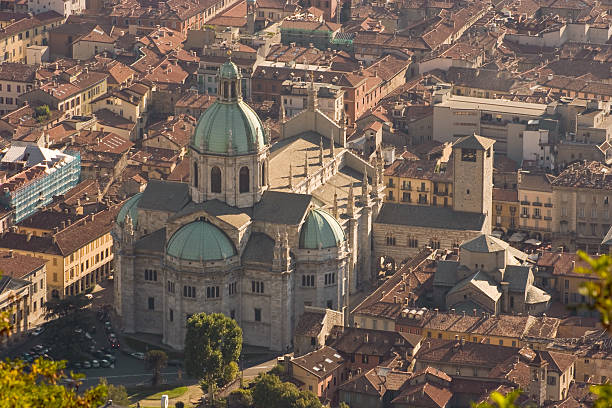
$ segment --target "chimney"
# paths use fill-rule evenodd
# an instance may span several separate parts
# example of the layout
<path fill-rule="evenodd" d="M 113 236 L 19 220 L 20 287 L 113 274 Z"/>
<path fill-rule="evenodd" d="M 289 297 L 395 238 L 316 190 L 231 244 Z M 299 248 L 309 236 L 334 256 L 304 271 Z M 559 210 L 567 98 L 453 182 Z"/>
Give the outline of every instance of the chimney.
<path fill-rule="evenodd" d="M 29 231 L 26 236 L 26 241 L 29 242 L 30 242 L 32 235 L 31 231 L 30 233 Z"/>
<path fill-rule="evenodd" d="M 477 309 L 473 309 L 473 316 L 476 316 L 477 314 Z"/>
<path fill-rule="evenodd" d="M 394 304 L 398 303 L 397 300 L 398 300 L 397 296 L 394 296 L 393 298 L 393 302 Z"/>
<path fill-rule="evenodd" d="M 434 309 L 435 315 L 438 315 L 439 309 L 437 308 Z"/>
<path fill-rule="evenodd" d="M 8 256 L 9 258 L 13 258 L 14 257 L 14 253 L 13 250 L 9 250 L 8 252 Z"/>
<path fill-rule="evenodd" d="M 454 309 L 453 307 L 450 311 L 452 315 L 453 314 L 454 315 L 456 311 L 455 307 Z"/>

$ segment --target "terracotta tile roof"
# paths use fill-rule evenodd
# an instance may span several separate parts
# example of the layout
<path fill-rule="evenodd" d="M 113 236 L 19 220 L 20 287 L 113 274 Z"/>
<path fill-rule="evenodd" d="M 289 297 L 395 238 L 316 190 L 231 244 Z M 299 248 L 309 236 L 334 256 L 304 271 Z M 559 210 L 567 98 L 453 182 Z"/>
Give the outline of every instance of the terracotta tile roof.
<path fill-rule="evenodd" d="M 411 385 L 403 390 L 396 398 L 392 400 L 392 404 L 400 404 L 407 403 L 415 406 L 422 407 L 445 408 L 454 394 L 448 389 L 429 383 L 423 383 L 421 384 Z"/>
<path fill-rule="evenodd" d="M 611 169 L 602 163 L 596 162 L 588 162 L 577 162 L 570 165 L 551 182 L 553 186 L 596 189 L 601 190 L 612 190 L 612 173 Z"/>
<path fill-rule="evenodd" d="M 330 346 L 341 353 L 346 355 L 355 354 L 364 354 L 372 356 L 377 356 L 385 358 L 390 358 L 396 351 L 401 357 L 405 356 L 407 351 L 411 353 L 414 348 L 421 340 L 421 336 L 405 333 L 401 333 L 389 331 L 365 329 L 352 327 L 345 327 L 335 326 L 328 338 Z"/>
<path fill-rule="evenodd" d="M 303 336 L 308 337 L 315 337 L 319 335 L 323 327 L 323 322 L 325 318 L 325 313 L 322 312 L 320 313 L 312 311 L 307 311 L 302 314 L 299 319 L 295 331 L 295 335 Z"/>
<path fill-rule="evenodd" d="M 493 188 L 493 201 L 514 202 L 518 202 L 518 191 L 516 190 L 509 189 Z"/>
<path fill-rule="evenodd" d="M 196 123 L 196 119 L 189 115 L 181 114 L 177 116 L 169 116 L 166 120 L 158 122 L 148 127 L 148 137 L 144 140 L 163 137 L 171 141 L 181 147 L 187 146 L 194 131 Z"/>
<path fill-rule="evenodd" d="M 318 378 L 324 378 L 332 374 L 332 372 L 342 366 L 344 359 L 332 347 L 324 346 L 324 347 L 297 358 L 292 358 L 290 362 L 302 368 Z"/>
<path fill-rule="evenodd" d="M 43 267 L 48 262 L 45 259 L 6 251 L 0 251 L 0 271 L 2 271 L 3 276 L 9 276 L 16 279 L 22 279 L 27 275 Z"/>
<path fill-rule="evenodd" d="M 2 64 L 0 64 L 0 80 L 1 80 L 30 83 L 34 83 L 36 74 L 38 67 L 34 65 L 29 65 L 18 63 L 5 62 Z"/>
<path fill-rule="evenodd" d="M 497 345 L 466 342 L 462 345 L 455 341 L 429 338 L 425 340 L 414 358 L 423 363 L 450 364 L 456 364 L 476 366 L 492 369 L 501 363 L 518 354 L 518 348 L 506 347 Z"/>
<path fill-rule="evenodd" d="M 155 83 L 178 84 L 183 84 L 187 78 L 189 74 L 182 68 L 180 64 L 173 63 L 166 59 L 166 60 L 153 69 L 152 72 L 146 74 L 144 78 L 151 81 Z"/>
<path fill-rule="evenodd" d="M 572 365 L 576 362 L 577 358 L 575 355 L 571 354 L 557 352 L 551 351 L 542 352 L 542 356 L 549 364 L 548 370 L 554 370 L 560 374 L 563 374 Z"/>
<path fill-rule="evenodd" d="M 107 109 L 102 109 L 95 112 L 94 115 L 97 119 L 99 124 L 112 127 L 132 131 L 136 125 L 136 123 L 122 117 Z"/>
<path fill-rule="evenodd" d="M 189 160 L 184 159 L 177 164 L 168 177 L 167 180 L 171 181 L 188 182 L 190 179 L 190 169 Z M 137 175 L 136 176 L 141 177 Z"/>
<path fill-rule="evenodd" d="M 537 267 L 550 272 L 556 276 L 579 276 L 588 279 L 589 275 L 582 274 L 575 272 L 575 267 L 589 267 L 586 263 L 579 258 L 577 254 L 564 252 L 543 252 L 536 263 Z"/>
<path fill-rule="evenodd" d="M 200 110 L 204 110 L 208 108 L 216 100 L 216 96 L 213 96 L 205 94 L 201 94 L 193 92 L 188 92 L 175 103 L 175 107 L 178 108 Z"/>

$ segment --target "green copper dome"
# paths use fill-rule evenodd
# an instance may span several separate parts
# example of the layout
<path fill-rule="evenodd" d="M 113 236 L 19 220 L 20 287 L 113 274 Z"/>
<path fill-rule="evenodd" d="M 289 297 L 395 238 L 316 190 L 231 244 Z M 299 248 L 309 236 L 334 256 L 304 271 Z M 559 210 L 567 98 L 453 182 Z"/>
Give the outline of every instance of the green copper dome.
<path fill-rule="evenodd" d="M 335 218 L 330 214 L 320 209 L 313 209 L 307 216 L 300 232 L 300 236 L 299 247 L 305 249 L 314 249 L 336 247 L 345 240 L 345 235 L 343 229 Z"/>
<path fill-rule="evenodd" d="M 228 154 L 230 141 L 232 154 L 242 154 L 259 151 L 265 145 L 267 141 L 262 122 L 258 116 L 244 101 L 222 102 L 217 100 L 201 115 L 191 140 L 191 145 L 200 152 L 210 152 L 220 154 Z"/>
<path fill-rule="evenodd" d="M 225 233 L 215 226 L 205 221 L 195 221 L 185 225 L 175 232 L 168 242 L 167 251 L 168 255 L 184 260 L 193 261 L 209 261 L 226 259 L 237 254 L 233 245 Z"/>
<path fill-rule="evenodd" d="M 231 61 L 226 61 L 221 67 L 219 72 L 221 77 L 223 78 L 232 79 L 238 78 L 239 74 L 239 69 L 236 65 L 236 64 Z"/>
<path fill-rule="evenodd" d="M 142 195 L 142 192 L 136 194 L 126 201 L 123 205 L 118 213 L 116 220 L 121 226 L 125 220 L 126 216 L 129 214 L 132 220 L 133 225 L 136 226 L 138 219 L 138 211 L 137 213 L 138 204 Z"/>

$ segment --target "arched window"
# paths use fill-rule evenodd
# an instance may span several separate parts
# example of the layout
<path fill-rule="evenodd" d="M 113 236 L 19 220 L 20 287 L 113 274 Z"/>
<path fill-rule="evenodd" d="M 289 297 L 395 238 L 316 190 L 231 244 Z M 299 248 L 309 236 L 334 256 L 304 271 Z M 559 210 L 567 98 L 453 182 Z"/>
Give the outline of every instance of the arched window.
<path fill-rule="evenodd" d="M 193 165 L 193 175 L 192 173 L 193 186 L 198 189 L 199 183 L 198 165 L 197 162 L 194 162 Z"/>
<path fill-rule="evenodd" d="M 59 298 L 59 291 L 57 289 L 53 289 L 52 292 L 52 298 Z"/>
<path fill-rule="evenodd" d="M 211 192 L 216 193 L 221 193 L 221 171 L 219 167 L 215 166 L 211 169 Z"/>
<path fill-rule="evenodd" d="M 233 80 L 231 83 L 231 97 L 232 99 L 236 98 L 236 84 Z"/>
<path fill-rule="evenodd" d="M 266 167 L 265 162 L 263 162 L 261 168 L 261 186 L 265 186 L 266 184 L 266 177 L 265 173 L 266 171 Z"/>
<path fill-rule="evenodd" d="M 250 182 L 249 177 L 249 168 L 245 166 L 240 169 L 239 174 L 239 191 L 240 193 L 244 193 L 249 192 L 250 188 L 249 186 Z"/>
<path fill-rule="evenodd" d="M 229 85 L 227 81 L 223 81 L 223 97 L 228 98 L 229 96 Z"/>

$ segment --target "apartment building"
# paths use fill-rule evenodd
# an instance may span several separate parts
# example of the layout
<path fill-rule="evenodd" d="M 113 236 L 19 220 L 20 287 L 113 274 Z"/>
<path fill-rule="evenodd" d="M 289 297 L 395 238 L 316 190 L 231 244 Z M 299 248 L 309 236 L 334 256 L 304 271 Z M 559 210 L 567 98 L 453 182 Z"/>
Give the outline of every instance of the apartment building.
<path fill-rule="evenodd" d="M 13 251 L 1 251 L 0 256 L 0 269 L 2 273 L 0 280 L 0 311 L 11 310 L 10 320 L 12 327 L 8 334 L 8 338 L 3 336 L 0 340 L 0 345 L 11 342 L 11 340 L 18 339 L 21 335 L 40 324 L 44 321 L 44 304 L 46 300 L 46 260 L 36 257 L 18 254 Z"/>
<path fill-rule="evenodd" d="M 50 11 L 53 11 L 65 17 L 75 14 L 80 14 L 84 12 L 86 8 L 86 0 L 28 0 L 28 10 L 34 14 L 38 14 Z"/>
<path fill-rule="evenodd" d="M 584 250 L 590 253 L 600 252 L 600 246 L 603 238 L 610 228 L 610 200 L 612 196 L 612 177 L 609 167 L 599 162 L 576 162 L 569 166 L 558 176 L 552 181 L 553 195 L 553 223 L 552 227 L 554 247 L 563 246 L 571 251 Z"/>
<path fill-rule="evenodd" d="M 0 162 L 0 167 L 3 171 L 0 176 L 0 187 L 2 191 L 0 195 L 0 204 L 6 208 L 14 210 L 14 220 L 18 222 L 33 214 L 43 206 L 51 202 L 54 196 L 63 194 L 77 184 L 80 176 L 80 156 L 76 154 L 71 154 L 45 148 L 30 144 L 23 145 L 14 143 L 8 150 Z"/>
<path fill-rule="evenodd" d="M 64 20 L 63 16 L 54 11 L 50 11 L 18 20 L 4 27 L 0 35 L 0 62 L 17 62 L 26 63 L 27 47 L 33 45 L 47 45 L 48 31 L 49 30 L 62 24 Z"/>
<path fill-rule="evenodd" d="M 336 122 L 340 122 L 342 120 L 344 105 L 344 90 L 339 86 L 315 82 L 314 86 L 317 93 L 318 103 L 319 110 L 325 114 L 331 119 Z M 310 84 L 306 81 L 299 81 L 287 80 L 282 83 L 281 99 L 282 101 L 282 108 L 287 118 L 294 116 L 307 108 L 308 95 Z"/>
<path fill-rule="evenodd" d="M 527 130 L 530 121 L 542 119 L 547 113 L 547 105 L 503 100 L 452 95 L 448 89 L 435 91 L 434 98 L 433 139 L 442 142 L 452 142 L 459 138 L 467 135 L 476 134 L 495 140 L 495 153 L 507 156 L 518 163 L 523 161 L 523 132 Z"/>
<path fill-rule="evenodd" d="M 511 230 L 516 230 L 519 225 L 519 210 L 518 191 L 515 189 L 509 189 L 493 188 L 492 199 L 493 207 L 491 211 L 493 218 L 492 225 L 495 230 L 500 230 L 505 233 Z"/>
<path fill-rule="evenodd" d="M 6 62 L 0 65 L 0 116 L 19 108 L 18 99 L 20 95 L 33 89 L 35 82 L 35 76 L 37 71 L 37 67 L 20 63 L 14 63 Z"/>
<path fill-rule="evenodd" d="M 58 226 L 56 222 L 49 221 L 40 224 L 26 221 L 17 226 L 17 230 L 4 234 L 0 239 L 0 248 L 11 250 L 15 253 L 39 257 L 47 260 L 47 297 L 59 298 L 70 295 L 76 295 L 90 288 L 110 275 L 112 268 L 113 253 L 112 249 L 113 239 L 110 233 L 120 206 L 114 206 L 94 214 L 90 214 L 74 221 L 67 219 Z"/>
<path fill-rule="evenodd" d="M 520 229 L 530 233 L 530 235 L 538 239 L 551 239 L 553 229 L 554 201 L 552 183 L 554 176 L 543 173 L 532 173 L 521 171 L 518 176 L 518 197 L 520 205 Z"/>
<path fill-rule="evenodd" d="M 59 75 L 48 82 L 35 89 L 20 96 L 19 101 L 25 101 L 34 106 L 41 105 L 47 105 L 52 109 L 60 111 L 69 117 L 90 115 L 92 112 L 91 102 L 98 96 L 107 92 L 107 82 L 108 74 L 99 72 L 88 71 L 87 67 L 75 66 L 66 70 Z"/>
<path fill-rule="evenodd" d="M 409 204 L 438 206 L 443 207 L 452 207 L 453 193 L 453 163 L 446 158 L 447 162 L 441 159 L 427 160 L 411 160 L 400 158 L 385 170 L 384 176 L 385 184 L 385 201 Z"/>

